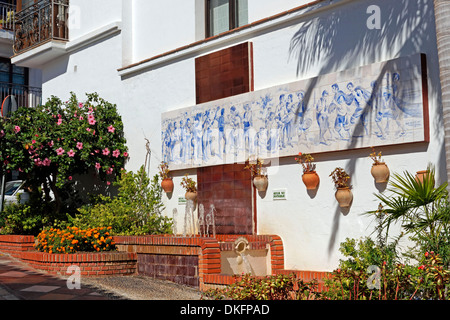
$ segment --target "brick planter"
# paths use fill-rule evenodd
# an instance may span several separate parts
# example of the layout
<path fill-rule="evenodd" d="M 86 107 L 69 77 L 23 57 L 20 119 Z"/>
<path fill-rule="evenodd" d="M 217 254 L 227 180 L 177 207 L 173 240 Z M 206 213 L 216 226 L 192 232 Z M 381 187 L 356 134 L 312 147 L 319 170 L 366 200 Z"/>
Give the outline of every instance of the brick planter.
<path fill-rule="evenodd" d="M 226 250 L 239 237 L 246 237 L 252 248 L 265 247 L 267 243 L 270 247 L 270 258 L 272 273 L 284 269 L 284 253 L 282 239 L 278 236 L 266 235 L 262 236 L 240 235 L 217 235 L 216 238 L 163 236 L 135 236 L 113 237 L 119 251 L 138 253 L 138 273 L 148 276 L 199 288 L 203 290 L 213 287 L 228 285 L 236 281 L 235 276 L 221 274 L 221 250 Z"/>
<path fill-rule="evenodd" d="M 0 236 L 0 251 L 8 254 L 22 261 L 35 269 L 44 271 L 50 274 L 63 276 L 67 274 L 68 267 L 72 266 L 76 266 L 80 268 L 82 276 L 132 275 L 136 273 L 137 261 L 137 257 L 136 253 L 118 252 L 86 253 L 67 254 L 52 254 L 35 251 L 33 247 L 34 243 L 34 237 L 30 236 Z"/>
<path fill-rule="evenodd" d="M 67 275 L 67 269 L 71 266 L 76 266 L 80 268 L 81 272 L 81 276 L 100 276 L 119 275 L 123 276 L 135 274 L 137 261 L 136 254 L 132 253 L 116 252 L 89 253 L 63 254 L 53 254 L 29 251 L 22 253 L 20 259 L 32 267 L 55 275 Z"/>
<path fill-rule="evenodd" d="M 75 266 L 80 268 L 82 276 L 104 276 L 119 275 L 124 276 L 138 273 L 143 275 L 166 280 L 198 288 L 202 290 L 229 285 L 236 281 L 236 277 L 222 273 L 221 258 L 221 251 L 232 251 L 234 242 L 238 237 L 245 237 L 249 242 L 250 249 L 270 248 L 270 274 L 293 274 L 307 281 L 314 278 L 319 280 L 319 289 L 323 287 L 323 278 L 326 273 L 291 270 L 284 270 L 284 252 L 282 239 L 275 235 L 218 235 L 214 238 L 168 236 L 131 236 L 113 237 L 119 251 L 115 252 L 64 254 L 53 254 L 38 252 L 33 247 L 35 240 L 33 236 L 0 236 L 0 252 L 8 254 L 22 261 L 32 267 L 55 275 L 68 276 L 67 271 L 68 267 Z"/>
<path fill-rule="evenodd" d="M 194 287 L 198 287 L 202 288 L 205 276 L 209 274 L 215 274 L 220 273 L 221 267 L 219 244 L 216 239 L 195 237 L 191 238 L 170 236 L 125 236 L 121 237 L 113 237 L 119 251 L 137 253 L 138 257 L 138 273 L 155 278 L 162 279 Z"/>
<path fill-rule="evenodd" d="M 33 246 L 35 239 L 33 236 L 23 236 L 5 235 L 0 237 L 0 251 L 8 254 L 16 258 L 20 258 L 20 255 L 24 252 L 35 250 Z"/>

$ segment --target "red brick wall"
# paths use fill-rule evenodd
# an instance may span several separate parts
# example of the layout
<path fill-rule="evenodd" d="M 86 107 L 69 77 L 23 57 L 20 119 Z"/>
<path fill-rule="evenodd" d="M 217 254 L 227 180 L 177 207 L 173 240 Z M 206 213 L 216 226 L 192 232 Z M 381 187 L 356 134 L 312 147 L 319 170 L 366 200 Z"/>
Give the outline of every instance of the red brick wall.
<path fill-rule="evenodd" d="M 137 258 L 135 253 L 113 252 L 91 253 L 61 254 L 52 254 L 35 251 L 33 246 L 35 241 L 34 236 L 24 236 L 6 235 L 0 237 L 0 252 L 8 254 L 26 263 L 33 268 L 57 275 L 66 275 L 68 267 L 75 265 L 80 268 L 82 276 L 133 275 L 136 271 Z"/>
<path fill-rule="evenodd" d="M 167 280 L 173 282 L 193 287 L 200 287 L 198 269 L 199 257 L 193 255 L 189 256 L 179 255 L 144 254 L 143 254 L 138 254 L 138 273 L 147 276 L 159 279 Z"/>
<path fill-rule="evenodd" d="M 232 164 L 201 168 L 197 169 L 198 193 L 198 203 L 204 205 L 206 215 L 212 203 L 216 209 L 215 223 L 216 227 L 216 234 L 253 234 L 252 186 L 250 171 L 244 169 L 244 164 Z"/>
<path fill-rule="evenodd" d="M 197 104 L 203 103 L 236 95 L 253 91 L 253 67 L 252 56 L 253 54 L 252 43 L 248 42 L 209 54 L 196 59 L 196 90 Z"/>
<path fill-rule="evenodd" d="M 213 203 L 218 213 L 215 221 L 217 234 L 254 234 L 254 216 L 252 202 L 253 197 L 252 192 L 251 175 L 242 164 L 232 164 L 197 169 L 198 187 L 198 202 L 204 205 L 206 212 Z M 253 52 L 252 43 L 246 42 L 196 59 L 196 76 L 197 104 L 203 103 L 236 95 L 249 92 L 254 90 L 253 79 Z"/>
<path fill-rule="evenodd" d="M 50 274 L 65 276 L 70 266 L 76 266 L 80 268 L 81 276 L 104 276 L 116 275 L 124 276 L 136 274 L 136 268 L 137 258 L 135 253 L 112 252 L 92 253 L 60 254 L 53 254 L 29 251 L 21 254 L 19 259 L 36 269 L 44 271 Z"/>
<path fill-rule="evenodd" d="M 0 238 L 0 251 L 9 254 L 14 257 L 19 257 L 23 252 L 30 251 L 34 249 L 34 244 L 35 238 L 32 236 L 24 236 L 6 235 L 2 235 Z"/>
<path fill-rule="evenodd" d="M 120 251 L 137 253 L 138 259 L 138 273 L 196 287 L 205 290 L 214 286 L 230 284 L 236 281 L 234 276 L 221 274 L 221 247 L 231 249 L 231 246 L 225 245 L 221 242 L 234 242 L 240 235 L 219 235 L 215 238 L 160 236 L 125 236 L 113 237 Z M 270 257 L 272 273 L 282 270 L 284 266 L 284 252 L 282 239 L 275 235 L 245 235 L 244 237 L 249 241 L 251 249 L 265 248 L 268 243 L 270 247 Z"/>
<path fill-rule="evenodd" d="M 207 275 L 220 273 L 221 267 L 221 260 L 220 249 L 218 241 L 214 238 L 159 236 L 121 236 L 113 238 L 119 249 L 118 250 L 137 253 L 138 259 L 138 273 L 187 285 L 203 288 L 204 279 Z"/>

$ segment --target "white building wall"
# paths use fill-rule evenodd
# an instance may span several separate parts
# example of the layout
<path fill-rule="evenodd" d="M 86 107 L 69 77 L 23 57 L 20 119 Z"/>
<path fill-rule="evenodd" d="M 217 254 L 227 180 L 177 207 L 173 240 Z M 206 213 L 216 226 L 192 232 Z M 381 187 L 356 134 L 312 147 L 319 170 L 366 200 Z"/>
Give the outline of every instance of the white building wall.
<path fill-rule="evenodd" d="M 196 41 L 196 9 L 195 0 L 188 1 L 184 0 L 156 1 L 140 0 L 134 0 L 134 31 L 133 36 L 134 58 L 135 62 L 149 58 Z"/>
<path fill-rule="evenodd" d="M 132 0 L 98 0 L 94 1 L 78 0 L 71 0 L 70 3 L 69 20 L 70 26 L 69 39 L 72 40 L 76 39 L 113 22 L 122 21 L 122 2 L 125 1 L 131 3 Z"/>
<path fill-rule="evenodd" d="M 377 4 L 381 10 L 382 28 L 378 30 L 367 29 L 367 8 L 372 1 L 323 1 L 320 11 L 305 10 L 239 32 L 217 40 L 191 51 L 183 51 L 154 62 L 131 75 L 120 77 L 117 70 L 122 67 L 122 44 L 127 30 L 43 66 L 43 96 L 57 95 L 64 99 L 72 90 L 81 97 L 86 92 L 96 92 L 109 101 L 117 104 L 124 121 L 131 159 L 127 169 L 136 170 L 143 164 L 146 156 L 145 137 L 151 141 L 151 173 L 156 174 L 161 158 L 161 113 L 195 105 L 195 57 L 246 41 L 253 41 L 255 90 L 386 60 L 422 52 L 427 55 L 429 78 L 430 127 L 431 139 L 429 144 L 404 145 L 383 148 L 383 157 L 393 172 L 423 170 L 429 162 L 436 165 L 440 183 L 446 180 L 438 65 L 432 0 L 378 0 Z M 368 150 L 352 150 L 318 155 L 316 159 L 321 183 L 316 195 L 308 193 L 301 181 L 301 168 L 292 158 L 280 160 L 280 164 L 269 177 L 269 188 L 264 198 L 257 197 L 258 234 L 277 234 L 283 239 L 285 250 L 285 268 L 322 271 L 335 269 L 340 257 L 338 250 L 339 244 L 347 238 L 368 235 L 374 229 L 371 220 L 361 215 L 364 211 L 376 209 L 377 203 L 373 194 L 378 191 L 370 174 L 371 161 L 368 157 Z M 178 0 L 159 2 L 140 0 L 134 0 L 132 32 L 134 63 L 199 40 L 195 17 L 196 7 L 194 1 Z M 352 174 L 354 201 L 350 211 L 340 211 L 334 198 L 334 188 L 328 175 L 339 165 Z M 305 3 L 307 1 L 273 1 L 249 0 L 249 18 L 251 22 Z M 91 20 L 82 23 L 78 35 L 87 34 L 91 29 L 119 18 L 120 14 L 114 9 L 110 18 L 94 26 L 93 17 L 104 16 L 104 6 L 89 4 Z M 182 214 L 184 207 L 178 205 L 177 198 L 184 193 L 179 184 L 184 171 L 175 173 L 175 191 L 170 200 L 165 195 L 166 213 L 171 216 L 174 207 Z M 287 190 L 289 200 L 272 202 L 271 191 L 281 188 Z M 89 9 L 79 0 L 82 14 Z M 113 8 L 120 8 L 119 1 L 111 1 Z M 195 177 L 195 170 L 187 171 Z"/>
<path fill-rule="evenodd" d="M 311 0 L 285 0 L 281 1 L 261 0 L 248 0 L 248 12 L 249 24 L 283 12 L 297 7 L 305 5 L 312 2 Z"/>

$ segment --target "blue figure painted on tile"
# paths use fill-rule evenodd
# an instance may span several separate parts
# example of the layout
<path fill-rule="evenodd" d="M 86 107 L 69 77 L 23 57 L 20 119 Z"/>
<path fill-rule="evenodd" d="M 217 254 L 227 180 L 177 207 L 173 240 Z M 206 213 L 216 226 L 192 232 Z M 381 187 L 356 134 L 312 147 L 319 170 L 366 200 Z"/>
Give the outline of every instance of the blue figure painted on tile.
<path fill-rule="evenodd" d="M 414 87 L 404 88 L 407 84 L 402 83 L 399 71 L 387 74 L 379 80 L 368 82 L 370 78 L 336 83 L 309 91 L 308 98 L 304 98 L 307 87 L 290 91 L 289 87 L 279 87 L 275 90 L 262 91 L 260 96 L 253 93 L 251 100 L 234 103 L 223 100 L 195 107 L 188 111 L 177 114 L 173 119 L 164 119 L 162 133 L 164 162 L 178 164 L 200 164 L 240 159 L 244 161 L 251 155 L 266 157 L 275 156 L 279 154 L 296 154 L 299 148 L 327 148 L 339 143 L 347 143 L 361 139 L 374 143 L 388 140 L 394 142 L 407 133 L 405 117 L 409 119 L 409 127 L 422 125 L 418 119 L 422 116 L 420 105 L 409 101 L 418 101 L 417 91 Z"/>

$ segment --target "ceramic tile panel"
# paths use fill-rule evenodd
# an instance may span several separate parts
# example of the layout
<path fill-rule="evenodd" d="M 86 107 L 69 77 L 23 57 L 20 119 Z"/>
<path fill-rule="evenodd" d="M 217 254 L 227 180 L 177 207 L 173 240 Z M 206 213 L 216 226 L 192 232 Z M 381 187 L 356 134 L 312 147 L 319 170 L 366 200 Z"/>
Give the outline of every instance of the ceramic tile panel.
<path fill-rule="evenodd" d="M 426 71 L 425 56 L 421 54 L 409 56 L 309 79 L 200 104 L 192 107 L 169 112 L 162 114 L 162 124 L 163 158 L 169 165 L 172 170 L 223 164 L 242 163 L 252 156 L 263 158 L 291 156 L 296 155 L 299 151 L 311 153 L 324 152 L 428 141 L 428 107 L 427 87 L 423 88 Z M 240 82 L 235 77 L 235 85 Z"/>

